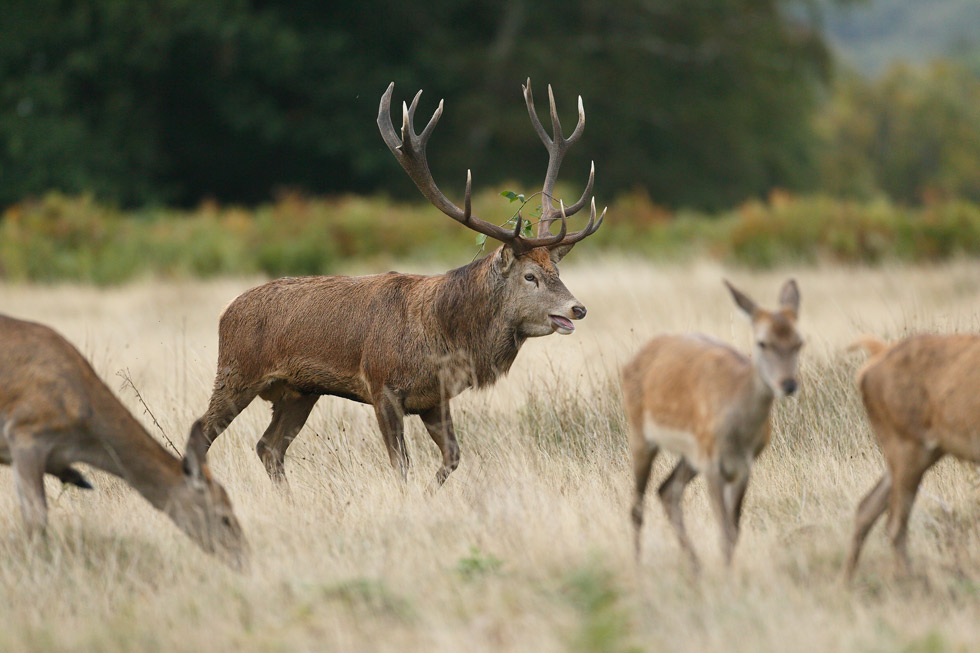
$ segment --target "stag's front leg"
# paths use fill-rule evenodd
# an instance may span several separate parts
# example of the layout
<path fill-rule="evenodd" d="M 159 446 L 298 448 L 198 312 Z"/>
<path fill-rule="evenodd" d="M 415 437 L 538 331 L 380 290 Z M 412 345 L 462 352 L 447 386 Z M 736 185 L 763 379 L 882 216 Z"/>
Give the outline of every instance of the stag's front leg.
<path fill-rule="evenodd" d="M 407 475 L 410 462 L 404 437 L 404 411 L 401 404 L 401 400 L 389 388 L 384 388 L 375 399 L 374 403 L 375 411 L 392 466 L 400 473 L 403 481 L 407 481 Z"/>
<path fill-rule="evenodd" d="M 450 474 L 459 466 L 459 448 L 451 418 L 448 401 L 419 414 L 430 436 L 439 448 L 443 457 L 443 464 L 436 474 L 436 480 L 439 485 L 443 484 Z"/>

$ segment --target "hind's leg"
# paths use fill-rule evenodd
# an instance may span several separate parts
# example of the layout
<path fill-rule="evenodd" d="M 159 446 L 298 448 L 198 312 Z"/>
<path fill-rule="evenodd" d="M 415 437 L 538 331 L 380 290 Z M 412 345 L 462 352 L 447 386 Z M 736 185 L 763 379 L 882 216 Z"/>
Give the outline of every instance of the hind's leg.
<path fill-rule="evenodd" d="M 284 461 L 286 450 L 303 426 L 320 395 L 299 394 L 286 390 L 273 402 L 273 419 L 256 446 L 256 450 L 270 477 L 276 484 L 285 482 Z"/>
<path fill-rule="evenodd" d="M 853 577 L 864 540 L 874 524 L 887 507 L 891 489 L 890 475 L 886 472 L 874 487 L 862 500 L 857 509 L 855 519 L 855 528 L 852 538 L 851 547 L 845 567 L 845 577 L 848 581 Z"/>
<path fill-rule="evenodd" d="M 699 569 L 699 562 L 695 551 L 688 537 L 684 523 L 681 503 L 685 487 L 697 476 L 697 471 L 690 465 L 686 459 L 682 458 L 669 476 L 661 485 L 658 492 L 668 518 L 674 529 L 682 548 L 688 556 L 695 571 Z"/>
<path fill-rule="evenodd" d="M 929 451 L 919 446 L 911 444 L 901 448 L 900 453 L 892 453 L 889 460 L 892 481 L 888 512 L 887 531 L 892 541 L 900 571 L 906 574 L 909 570 L 909 560 L 906 546 L 908 521 L 912 506 L 922 477 L 926 470 L 943 455 L 934 451 Z"/>
<path fill-rule="evenodd" d="M 658 447 L 644 439 L 642 434 L 634 433 L 632 439 L 632 452 L 634 479 L 635 483 L 633 504 L 631 512 L 631 516 L 634 529 L 634 547 L 636 558 L 639 562 L 641 547 L 641 535 L 644 513 L 644 498 L 652 468 L 653 462 L 658 452 Z"/>

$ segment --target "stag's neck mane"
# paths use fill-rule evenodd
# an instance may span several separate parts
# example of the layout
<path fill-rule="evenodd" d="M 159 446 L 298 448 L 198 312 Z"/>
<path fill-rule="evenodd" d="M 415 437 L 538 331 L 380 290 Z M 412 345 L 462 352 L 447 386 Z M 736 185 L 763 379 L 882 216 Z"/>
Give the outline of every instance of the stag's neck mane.
<path fill-rule="evenodd" d="M 492 253 L 465 266 L 449 271 L 443 276 L 444 282 L 436 300 L 436 312 L 449 354 L 454 357 L 463 356 L 471 367 L 474 384 L 478 387 L 490 385 L 509 370 L 526 338 L 518 332 L 516 320 L 503 306 L 502 298 L 504 278 L 494 269 L 494 254 Z"/>

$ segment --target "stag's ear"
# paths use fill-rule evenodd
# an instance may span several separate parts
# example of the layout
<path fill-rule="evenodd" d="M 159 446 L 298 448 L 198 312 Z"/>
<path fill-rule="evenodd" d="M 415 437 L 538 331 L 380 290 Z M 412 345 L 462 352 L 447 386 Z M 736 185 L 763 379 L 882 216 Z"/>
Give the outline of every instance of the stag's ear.
<path fill-rule="evenodd" d="M 182 467 L 185 475 L 198 480 L 205 480 L 206 476 L 204 469 L 206 464 L 207 442 L 200 420 L 197 420 L 192 426 L 188 440 L 185 449 L 185 455 L 182 461 Z"/>
<path fill-rule="evenodd" d="M 516 254 L 512 247 L 505 244 L 496 251 L 493 263 L 496 270 L 502 275 L 507 275 L 517 258 Z"/>
<path fill-rule="evenodd" d="M 556 265 L 564 258 L 573 247 L 574 243 L 573 243 L 552 248 L 549 251 L 551 262 Z"/>
<path fill-rule="evenodd" d="M 791 312 L 795 315 L 799 313 L 800 297 L 800 293 L 797 285 L 794 279 L 789 279 L 782 287 L 779 294 L 779 303 L 781 308 Z"/>
<path fill-rule="evenodd" d="M 724 284 L 729 290 L 736 304 L 739 308 L 749 319 L 753 318 L 758 310 L 758 308 L 755 302 L 725 279 L 723 279 Z"/>

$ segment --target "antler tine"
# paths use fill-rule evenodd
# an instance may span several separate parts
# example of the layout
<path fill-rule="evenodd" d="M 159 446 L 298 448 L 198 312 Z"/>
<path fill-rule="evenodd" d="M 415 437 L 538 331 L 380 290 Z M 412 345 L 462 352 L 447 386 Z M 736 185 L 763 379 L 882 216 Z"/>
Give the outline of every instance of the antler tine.
<path fill-rule="evenodd" d="M 583 192 L 578 201 L 566 208 L 566 214 L 569 218 L 574 215 L 585 206 L 588 199 L 592 194 L 594 183 L 595 170 L 593 161 L 590 168 L 590 173 L 585 190 Z"/>
<path fill-rule="evenodd" d="M 384 141 L 393 152 L 400 147 L 401 143 L 393 126 L 390 115 L 390 102 L 395 82 L 391 82 L 382 96 L 380 103 L 377 123 L 381 132 Z"/>
<path fill-rule="evenodd" d="M 564 140 L 562 133 L 560 121 L 558 116 L 552 88 L 552 87 L 549 83 L 547 87 L 550 107 L 550 115 L 552 120 L 553 134 L 553 140 L 561 144 Z"/>
<path fill-rule="evenodd" d="M 580 241 L 597 231 L 603 222 L 608 207 L 604 207 L 602 213 L 596 222 L 596 210 L 594 196 L 591 201 L 590 217 L 588 222 L 585 227 L 580 231 L 569 234 L 559 245 L 570 245 Z"/>
<path fill-rule="evenodd" d="M 522 86 L 529 115 L 534 129 L 546 147 L 550 149 L 552 145 L 552 140 L 545 130 L 536 112 L 534 105 L 532 92 L 530 78 L 527 78 L 526 84 Z"/>
<path fill-rule="evenodd" d="M 414 116 L 422 91 L 416 94 L 410 106 L 403 102 L 402 135 L 399 139 L 391 120 L 390 103 L 395 83 L 391 83 L 381 98 L 377 123 L 384 140 L 396 159 L 424 196 L 443 213 L 477 232 L 505 243 L 514 243 L 516 238 L 510 229 L 489 223 L 471 215 L 472 176 L 468 169 L 464 205 L 462 209 L 446 198 L 433 180 L 425 155 L 425 146 L 442 114 L 443 108 L 442 100 L 420 136 L 414 133 Z"/>

